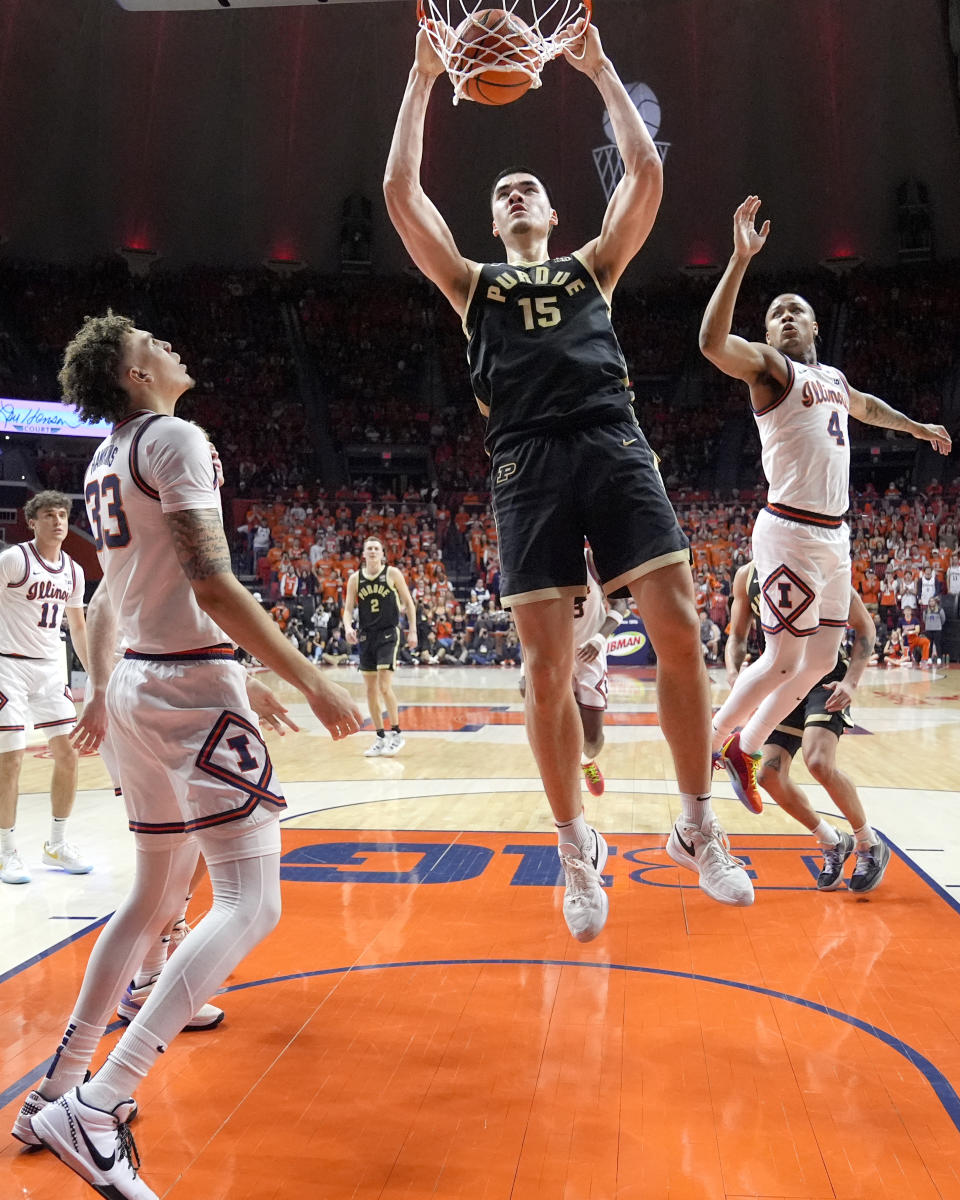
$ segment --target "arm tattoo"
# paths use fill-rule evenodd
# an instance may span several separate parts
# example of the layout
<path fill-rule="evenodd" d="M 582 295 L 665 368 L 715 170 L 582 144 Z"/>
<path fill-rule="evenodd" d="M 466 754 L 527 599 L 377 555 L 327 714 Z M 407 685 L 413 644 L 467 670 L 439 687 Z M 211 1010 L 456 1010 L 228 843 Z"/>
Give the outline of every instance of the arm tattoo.
<path fill-rule="evenodd" d="M 851 649 L 851 662 L 859 662 L 869 658 L 873 649 L 873 635 L 864 636 L 857 632 Z"/>
<path fill-rule="evenodd" d="M 864 398 L 865 404 L 862 419 L 864 423 L 897 430 L 907 431 L 912 423 L 908 417 L 894 409 L 876 396 L 865 393 Z"/>
<path fill-rule="evenodd" d="M 217 574 L 232 573 L 230 556 L 220 514 L 216 509 L 198 509 L 163 514 L 172 537 L 178 560 L 188 580 L 204 579 Z"/>

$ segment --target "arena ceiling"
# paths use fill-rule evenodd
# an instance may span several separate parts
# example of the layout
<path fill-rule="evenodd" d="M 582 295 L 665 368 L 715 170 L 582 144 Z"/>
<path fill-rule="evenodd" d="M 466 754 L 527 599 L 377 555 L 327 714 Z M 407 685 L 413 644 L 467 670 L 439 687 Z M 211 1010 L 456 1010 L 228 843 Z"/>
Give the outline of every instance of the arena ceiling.
<path fill-rule="evenodd" d="M 168 261 L 252 262 L 287 256 L 332 270 L 338 263 L 341 208 L 347 195 L 358 192 L 374 201 L 373 256 L 376 270 L 397 270 L 407 261 L 382 209 L 380 180 L 416 34 L 413 0 L 361 0 L 211 11 L 128 11 L 112 0 L 0 0 L 0 112 L 5 144 L 0 186 L 0 232 L 6 256 L 81 260 L 125 245 L 156 250 Z M 766 259 L 770 265 L 805 264 L 845 253 L 883 262 L 896 259 L 896 186 L 913 177 L 929 188 L 938 253 L 960 253 L 960 153 L 951 60 L 940 0 L 814 0 L 792 5 L 750 0 L 595 0 L 596 24 L 624 81 L 645 83 L 660 100 L 659 139 L 668 145 L 663 207 L 641 262 L 650 271 L 727 258 L 731 211 L 746 193 L 758 192 L 774 225 Z M 562 61 L 546 67 L 542 87 L 508 108 L 452 107 L 450 84 L 439 81 L 428 118 L 423 178 L 465 253 L 478 259 L 495 255 L 486 200 L 490 178 L 503 164 L 526 163 L 548 179 L 561 217 L 555 246 L 569 250 L 597 233 L 605 202 L 591 152 L 605 143 L 601 101 L 591 82 Z"/>

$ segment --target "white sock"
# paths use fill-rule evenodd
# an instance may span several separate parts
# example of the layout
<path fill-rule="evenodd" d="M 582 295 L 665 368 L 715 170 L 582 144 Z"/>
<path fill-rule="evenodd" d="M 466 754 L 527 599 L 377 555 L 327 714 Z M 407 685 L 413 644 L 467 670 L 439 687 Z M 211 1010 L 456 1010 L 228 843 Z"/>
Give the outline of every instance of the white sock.
<path fill-rule="evenodd" d="M 821 846 L 832 847 L 838 844 L 840 839 L 837 830 L 825 820 L 821 819 L 816 828 L 812 831 L 813 835 Z"/>
<path fill-rule="evenodd" d="M 61 845 L 65 840 L 66 826 L 68 817 L 60 818 L 52 816 L 51 821 L 51 830 L 49 844 L 53 847 Z"/>
<path fill-rule="evenodd" d="M 710 794 L 701 795 L 680 793 L 680 797 L 682 808 L 682 819 L 685 826 L 692 826 L 701 829 L 714 818 Z"/>
<path fill-rule="evenodd" d="M 879 839 L 868 823 L 865 823 L 862 827 L 853 830 L 853 834 L 855 842 L 856 848 L 860 850 L 879 843 Z"/>
<path fill-rule="evenodd" d="M 578 816 L 566 823 L 555 823 L 558 837 L 558 843 L 561 847 L 572 846 L 579 852 L 581 848 L 590 845 L 590 836 L 589 827 L 582 812 Z"/>
<path fill-rule="evenodd" d="M 91 1060 L 97 1049 L 104 1032 L 104 1026 L 93 1026 L 71 1017 L 61 1042 L 39 1090 L 46 1099 L 55 1099 L 82 1083 Z"/>
<path fill-rule="evenodd" d="M 10 854 L 16 852 L 15 827 L 8 828 L 0 828 L 0 853 L 5 857 Z"/>
<path fill-rule="evenodd" d="M 83 1102 L 109 1113 L 118 1104 L 131 1097 L 159 1056 L 167 1048 L 158 1037 L 145 1028 L 136 1023 L 130 1026 L 94 1078 L 80 1088 L 79 1094 Z"/>
<path fill-rule="evenodd" d="M 726 734 L 721 732 L 718 727 L 715 718 L 711 723 L 712 735 L 711 750 L 715 752 L 720 750 L 726 738 Z"/>
<path fill-rule="evenodd" d="M 585 766 L 590 765 L 595 760 L 589 756 L 585 752 L 581 752 L 581 766 Z"/>
<path fill-rule="evenodd" d="M 148 952 L 134 978 L 135 987 L 142 987 L 154 980 L 161 972 L 167 960 L 171 938 L 167 933 L 159 937 Z"/>

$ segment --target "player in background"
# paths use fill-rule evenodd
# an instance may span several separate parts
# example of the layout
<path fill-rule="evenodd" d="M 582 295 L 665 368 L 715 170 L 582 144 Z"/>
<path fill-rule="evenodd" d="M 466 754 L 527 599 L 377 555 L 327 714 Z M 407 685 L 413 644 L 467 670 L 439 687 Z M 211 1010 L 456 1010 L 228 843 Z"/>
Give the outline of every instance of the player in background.
<path fill-rule="evenodd" d="M 201 430 L 174 416 L 175 405 L 194 382 L 168 343 L 109 311 L 105 317 L 89 318 L 67 348 L 60 378 L 65 398 L 87 419 L 110 419 L 115 425 L 87 467 L 84 497 L 124 655 L 109 677 L 105 698 L 112 747 L 138 855 L 132 891 L 109 920 L 92 951 L 76 1004 L 47 1074 L 34 1093 L 45 1105 L 28 1118 L 32 1133 L 95 1190 L 116 1200 L 156 1200 L 139 1175 L 139 1159 L 126 1122 L 135 1106 L 133 1092 L 200 1004 L 272 929 L 280 917 L 280 836 L 278 811 L 286 805 L 246 696 L 243 670 L 234 658 L 234 641 L 301 692 L 317 717 L 337 739 L 359 729 L 361 717 L 345 690 L 329 682 L 281 634 L 232 572 L 209 445 Z M 181 908 L 200 845 L 214 892 L 211 910 L 189 933 L 96 1076 L 86 1082 L 86 1073 L 123 989 L 162 930 Z M 96 654 L 113 655 L 113 643 Z"/>
<path fill-rule="evenodd" d="M 416 610 L 410 591 L 399 569 L 386 563 L 383 543 L 377 537 L 368 537 L 363 544 L 363 564 L 349 576 L 343 612 L 344 631 L 348 643 L 359 645 L 359 668 L 365 684 L 369 713 L 376 732 L 376 739 L 364 753 L 366 757 L 394 756 L 405 744 L 399 721 L 399 706 L 392 684 L 400 642 L 400 608 L 407 616 L 407 647 L 415 651 L 418 643 Z M 384 729 L 384 711 L 387 715 L 389 730 Z M 353 625 L 355 609 L 357 613 L 357 626 Z"/>
<path fill-rule="evenodd" d="M 627 600 L 617 599 L 608 602 L 604 596 L 589 547 L 584 548 L 588 573 L 586 595 L 574 598 L 574 646 L 573 691 L 580 717 L 583 737 L 581 768 L 588 790 L 595 796 L 603 795 L 605 785 L 604 777 L 596 760 L 605 744 L 603 727 L 608 691 L 606 642 L 622 622 L 628 610 Z M 525 697 L 526 687 L 524 665 L 522 661 L 519 685 L 521 695 Z"/>
<path fill-rule="evenodd" d="M 26 522 L 34 536 L 31 540 L 0 552 L 0 882 L 25 885 L 32 878 L 17 846 L 15 828 L 21 767 L 26 746 L 26 725 L 45 736 L 53 759 L 50 836 L 42 846 L 42 863 L 74 874 L 88 873 L 92 867 L 78 847 L 66 840 L 67 822 L 75 804 L 79 757 L 69 738 L 76 721 L 75 705 L 63 674 L 62 618 L 65 612 L 74 648 L 85 670 L 87 659 L 83 570 L 62 548 L 69 530 L 70 498 L 57 491 L 42 491 L 33 496 L 23 509 Z"/>
<path fill-rule="evenodd" d="M 460 317 L 467 337 L 470 380 L 486 421 L 486 446 L 491 456 L 492 494 L 499 535 L 502 604 L 512 610 L 526 669 L 525 728 L 552 812 L 565 879 L 563 916 L 572 935 L 584 943 L 600 935 L 610 908 L 602 877 L 608 853 L 605 839 L 584 815 L 579 772 L 583 732 L 570 685 L 573 672 L 573 599 L 584 594 L 586 576 L 582 545 L 587 537 L 607 596 L 632 596 L 658 655 L 658 716 L 673 756 L 681 796 L 683 841 L 670 834 L 680 863 L 699 874 L 701 886 L 712 898 L 735 906 L 753 903 L 753 887 L 741 863 L 730 855 L 710 803 L 709 686 L 701 652 L 687 540 L 666 497 L 651 450 L 634 416 L 625 360 L 610 321 L 613 290 L 653 227 L 662 192 L 662 165 L 656 147 L 602 46 L 597 28 L 574 25 L 565 59 L 594 83 L 609 113 L 625 169 L 603 216 L 600 233 L 572 254 L 551 258 L 548 240 L 559 219 L 543 180 L 527 168 L 508 168 L 495 176 L 490 198 L 493 235 L 502 241 L 505 262 L 481 263 L 464 257 L 420 180 L 425 117 L 432 88 L 443 67 L 425 28 L 420 32 L 387 163 L 383 188 L 390 217 L 416 265 L 437 285 Z"/>
<path fill-rule="evenodd" d="M 699 337 L 702 353 L 727 375 L 746 382 L 762 445 L 762 465 L 769 487 L 767 504 L 757 517 L 753 533 L 753 555 L 760 581 L 762 622 L 767 644 L 759 661 L 737 677 L 730 695 L 713 719 L 713 751 L 720 751 L 737 796 L 754 812 L 763 809 L 756 778 L 761 752 L 772 730 L 835 665 L 849 610 L 851 567 L 849 529 L 844 520 L 849 500 L 849 416 L 871 425 L 907 432 L 948 455 L 952 440 L 943 425 L 917 423 L 876 397 L 851 387 L 841 371 L 818 362 L 816 343 L 818 327 L 813 309 L 803 297 L 789 292 L 775 297 L 765 314 L 766 341 L 752 343 L 731 333 L 736 298 L 749 263 L 765 244 L 771 222 L 754 227 L 761 200 L 751 195 L 736 210 L 733 221 L 734 251 L 704 313 Z"/>
<path fill-rule="evenodd" d="M 796 708 L 773 730 L 763 748 L 758 781 L 784 811 L 814 835 L 823 855 L 823 866 L 817 880 L 817 889 L 828 891 L 841 887 L 845 862 L 856 850 L 856 865 L 848 887 L 855 892 L 869 892 L 880 884 L 889 859 L 889 848 L 872 829 L 853 781 L 837 767 L 837 752 L 840 735 L 854 724 L 849 709 L 872 653 L 875 636 L 875 623 L 856 590 L 851 587 L 848 623 L 855 633 L 850 653 L 841 645 L 834 669 L 818 682 Z M 755 564 L 751 561 L 741 566 L 734 577 L 729 635 L 724 654 L 728 680 L 732 686 L 745 664 L 750 627 L 756 623 L 760 644 L 765 639 L 760 624 L 760 588 Z M 853 835 L 835 828 L 816 812 L 806 795 L 790 778 L 790 769 L 796 753 L 802 749 L 805 766 L 849 822 Z"/>

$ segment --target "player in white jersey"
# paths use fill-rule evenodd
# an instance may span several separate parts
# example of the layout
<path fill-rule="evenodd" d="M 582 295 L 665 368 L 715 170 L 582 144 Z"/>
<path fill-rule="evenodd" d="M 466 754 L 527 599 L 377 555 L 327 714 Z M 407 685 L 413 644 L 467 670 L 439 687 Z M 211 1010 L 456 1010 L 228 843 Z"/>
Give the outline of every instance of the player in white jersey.
<path fill-rule="evenodd" d="M 135 326 L 129 319 L 110 313 L 87 320 L 67 349 L 60 378 L 65 398 L 84 418 L 116 422 L 87 469 L 84 497 L 124 655 L 107 680 L 103 668 L 114 646 L 91 646 L 91 693 L 102 696 L 137 854 L 133 888 L 104 929 L 91 954 L 78 999 L 48 1073 L 26 1102 L 31 1133 L 100 1194 L 127 1200 L 156 1200 L 138 1173 L 139 1161 L 126 1122 L 134 1106 L 133 1091 L 202 1002 L 274 926 L 280 917 L 280 838 L 278 811 L 285 803 L 245 692 L 243 670 L 233 657 L 234 641 L 299 690 L 335 739 L 359 730 L 362 717 L 346 691 L 328 681 L 283 636 L 232 573 L 209 446 L 201 430 L 173 416 L 176 402 L 195 382 L 168 343 Z M 207 864 L 214 899 L 209 914 L 188 934 L 95 1078 L 84 1078 L 123 989 L 186 895 L 198 845 Z"/>
<path fill-rule="evenodd" d="M 66 841 L 66 827 L 76 796 L 78 755 L 69 738 L 76 721 L 75 706 L 64 674 L 61 623 L 66 614 L 73 644 L 85 668 L 87 655 L 84 609 L 84 573 L 62 547 L 69 529 L 70 498 L 60 492 L 44 491 L 34 495 L 23 509 L 34 539 L 0 552 L 0 882 L 23 885 L 32 877 L 16 845 L 15 827 L 20 773 L 27 739 L 26 727 L 30 725 L 47 739 L 54 766 L 51 784 L 51 835 L 43 845 L 42 862 L 74 874 L 88 873 L 92 867 L 77 847 Z"/>
<path fill-rule="evenodd" d="M 840 371 L 817 362 L 817 324 L 811 304 L 795 293 L 778 295 L 767 309 L 765 343 L 751 342 L 731 334 L 735 302 L 749 261 L 765 244 L 771 222 L 755 229 L 760 200 L 750 195 L 734 213 L 734 253 L 706 309 L 700 331 L 700 349 L 723 373 L 746 382 L 763 449 L 763 467 L 769 486 L 768 503 L 755 520 L 753 554 L 761 586 L 761 619 L 767 643 L 759 661 L 739 674 L 729 697 L 714 718 L 714 751 L 721 755 L 739 799 L 754 812 L 763 810 L 756 779 L 760 751 L 772 730 L 835 664 L 849 606 L 851 571 L 848 528 L 843 520 L 848 504 L 849 460 L 848 415 L 872 425 L 908 432 L 947 455 L 952 441 L 944 426 L 915 422 L 876 397 L 853 388 Z"/>

